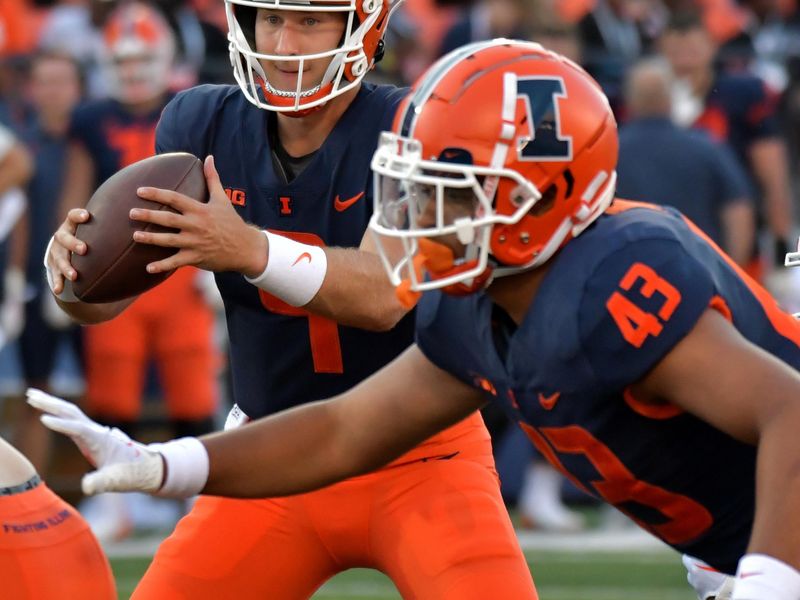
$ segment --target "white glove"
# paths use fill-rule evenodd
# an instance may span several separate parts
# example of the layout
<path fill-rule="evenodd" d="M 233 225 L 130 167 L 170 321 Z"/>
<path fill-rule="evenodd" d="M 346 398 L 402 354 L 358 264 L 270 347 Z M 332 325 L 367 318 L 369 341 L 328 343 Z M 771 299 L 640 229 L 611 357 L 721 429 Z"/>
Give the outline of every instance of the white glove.
<path fill-rule="evenodd" d="M 718 571 L 703 561 L 688 555 L 684 554 L 682 558 L 683 565 L 687 570 L 687 580 L 697 594 L 699 600 L 731 600 L 731 595 L 733 590 L 734 578 Z"/>
<path fill-rule="evenodd" d="M 5 271 L 3 289 L 4 299 L 0 307 L 0 328 L 3 332 L 7 341 L 13 341 L 20 335 L 24 327 L 25 319 L 26 282 L 24 274 L 17 268 L 9 268 Z"/>
<path fill-rule="evenodd" d="M 208 456 L 202 443 L 196 438 L 183 438 L 162 444 L 144 445 L 131 439 L 119 429 L 103 426 L 89 419 L 76 405 L 38 390 L 29 388 L 26 393 L 30 405 L 46 413 L 40 418 L 46 427 L 69 436 L 75 443 L 90 463 L 97 467 L 96 471 L 86 474 L 82 480 L 83 493 L 90 495 L 112 491 L 141 491 L 165 497 L 186 498 L 198 494 L 206 484 L 209 470 Z"/>

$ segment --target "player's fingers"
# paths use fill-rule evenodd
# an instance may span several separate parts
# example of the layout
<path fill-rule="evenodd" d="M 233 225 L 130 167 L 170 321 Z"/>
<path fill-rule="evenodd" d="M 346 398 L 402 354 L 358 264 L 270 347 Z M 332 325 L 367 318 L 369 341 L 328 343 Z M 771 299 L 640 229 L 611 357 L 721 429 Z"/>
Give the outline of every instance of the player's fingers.
<path fill-rule="evenodd" d="M 81 418 L 85 417 L 82 411 L 77 406 L 72 403 L 46 393 L 36 388 L 27 388 L 26 395 L 28 404 L 44 412 L 57 416 L 75 418 Z"/>
<path fill-rule="evenodd" d="M 74 232 L 77 225 L 83 223 L 87 222 L 90 218 L 90 213 L 86 209 L 82 208 L 76 208 L 68 211 L 67 216 L 66 223 L 72 227 L 72 231 Z"/>
<path fill-rule="evenodd" d="M 49 429 L 63 434 L 73 438 L 81 438 L 87 433 L 86 428 L 84 423 L 77 421 L 45 414 L 40 417 L 41 422 Z"/>
<path fill-rule="evenodd" d="M 188 243 L 177 233 L 160 233 L 144 231 L 135 231 L 132 238 L 139 243 L 172 248 L 179 248 L 183 247 Z"/>
<path fill-rule="evenodd" d="M 129 211 L 130 218 L 137 221 L 145 222 L 178 229 L 184 229 L 186 224 L 186 216 L 169 210 L 151 210 L 134 208 Z"/>
<path fill-rule="evenodd" d="M 64 228 L 60 228 L 54 233 L 54 238 L 58 245 L 54 244 L 51 248 L 51 253 L 54 257 L 63 256 L 68 256 L 68 252 L 72 252 L 83 255 L 87 250 L 85 242 L 79 239 L 71 232 Z"/>
<path fill-rule="evenodd" d="M 212 155 L 208 155 L 204 162 L 204 172 L 209 192 L 210 201 L 217 199 L 228 201 L 218 173 L 215 167 L 214 159 Z"/>
<path fill-rule="evenodd" d="M 197 264 L 190 252 L 179 252 L 165 259 L 148 264 L 146 268 L 147 268 L 148 273 L 155 274 L 171 271 L 180 267 Z"/>
<path fill-rule="evenodd" d="M 141 187 L 137 189 L 137 193 L 141 198 L 159 203 L 173 208 L 179 212 L 183 213 L 190 209 L 195 205 L 202 204 L 197 201 L 181 193 L 171 190 L 149 187 Z"/>

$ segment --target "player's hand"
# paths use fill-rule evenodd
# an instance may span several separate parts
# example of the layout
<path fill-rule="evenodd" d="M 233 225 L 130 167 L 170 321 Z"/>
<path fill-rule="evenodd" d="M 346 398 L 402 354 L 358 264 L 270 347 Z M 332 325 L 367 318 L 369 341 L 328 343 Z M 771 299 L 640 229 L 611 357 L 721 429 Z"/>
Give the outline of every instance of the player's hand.
<path fill-rule="evenodd" d="M 690 585 L 694 588 L 699 600 L 730 600 L 733 589 L 734 579 L 714 569 L 701 560 L 688 555 L 684 554 L 682 558 L 683 564 L 687 570 L 687 579 Z"/>
<path fill-rule="evenodd" d="M 255 228 L 246 224 L 233 207 L 225 192 L 215 168 L 213 159 L 210 155 L 204 162 L 204 171 L 209 192 L 209 202 L 203 203 L 175 191 L 148 187 L 139 188 L 139 197 L 169 206 L 177 212 L 160 210 L 132 209 L 130 213 L 131 219 L 180 230 L 173 233 L 164 233 L 137 231 L 132 235 L 136 242 L 180 249 L 177 253 L 163 260 L 150 263 L 147 268 L 150 273 L 159 273 L 187 265 L 193 265 L 209 271 L 237 271 L 253 277 L 259 275 L 266 266 L 267 253 L 266 238 Z"/>
<path fill-rule="evenodd" d="M 78 224 L 87 222 L 90 218 L 90 213 L 82 208 L 69 210 L 65 220 L 57 229 L 49 246 L 45 261 L 48 277 L 48 282 L 53 293 L 57 296 L 63 292 L 65 278 L 74 282 L 77 278 L 77 273 L 71 263 L 71 254 L 75 253 L 81 255 L 85 254 L 87 250 L 86 244 L 75 236 Z"/>
<path fill-rule="evenodd" d="M 26 393 L 29 404 L 45 413 L 41 418 L 42 423 L 50 429 L 69 436 L 87 459 L 97 470 L 84 476 L 82 480 L 83 493 L 89 495 L 110 491 L 134 491 L 155 492 L 161 488 L 165 476 L 164 461 L 159 453 L 131 439 L 119 429 L 103 426 L 88 418 L 76 405 L 35 389 L 28 389 Z"/>

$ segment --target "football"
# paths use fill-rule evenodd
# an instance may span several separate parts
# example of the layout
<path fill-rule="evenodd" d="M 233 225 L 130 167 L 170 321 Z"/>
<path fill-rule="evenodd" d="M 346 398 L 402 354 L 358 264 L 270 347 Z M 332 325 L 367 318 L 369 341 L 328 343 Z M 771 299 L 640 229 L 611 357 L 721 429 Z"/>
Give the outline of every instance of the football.
<path fill-rule="evenodd" d="M 88 222 L 78 225 L 76 236 L 87 244 L 87 252 L 83 255 L 73 254 L 72 263 L 79 275 L 73 285 L 74 293 L 81 301 L 89 303 L 103 303 L 117 301 L 137 295 L 164 281 L 172 272 L 151 274 L 146 271 L 146 265 L 174 254 L 176 249 L 137 243 L 132 238 L 134 231 L 169 232 L 175 230 L 129 219 L 129 211 L 134 208 L 157 210 L 173 210 L 161 204 L 140 198 L 137 194 L 138 187 L 147 186 L 177 191 L 201 202 L 208 202 L 208 193 L 201 160 L 189 153 L 172 153 L 154 156 L 129 165 L 112 176 L 97 189 L 86 206 L 91 216 Z"/>

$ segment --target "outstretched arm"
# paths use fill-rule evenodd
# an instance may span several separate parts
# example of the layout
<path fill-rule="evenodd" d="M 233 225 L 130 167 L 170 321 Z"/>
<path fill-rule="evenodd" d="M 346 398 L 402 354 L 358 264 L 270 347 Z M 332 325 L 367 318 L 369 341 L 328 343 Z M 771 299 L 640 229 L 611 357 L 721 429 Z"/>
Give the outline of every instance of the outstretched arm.
<path fill-rule="evenodd" d="M 108 491 L 143 491 L 185 497 L 200 493 L 238 497 L 274 497 L 311 491 L 355 475 L 368 472 L 386 464 L 434 434 L 465 418 L 484 403 L 482 395 L 432 364 L 416 346 L 412 346 L 393 362 L 351 390 L 333 399 L 311 403 L 262 419 L 237 429 L 207 436 L 145 446 L 132 441 L 120 431 L 107 429 L 89 420 L 76 406 L 33 390 L 28 393 L 29 403 L 46 412 L 42 419 L 46 426 L 71 436 L 84 454 L 99 470 L 84 477 L 84 492 L 89 493 Z"/>
<path fill-rule="evenodd" d="M 800 515 L 797 510 L 800 500 L 800 454 L 797 449 L 797 433 L 800 429 L 800 374 L 786 364 L 746 340 L 722 315 L 708 309 L 689 334 L 657 365 L 639 385 L 635 393 L 671 402 L 689 411 L 737 439 L 758 445 L 756 515 L 747 555 L 762 554 L 800 570 Z M 796 595 L 759 595 L 751 598 L 800 599 L 800 574 L 796 572 Z M 740 595 L 738 586 L 732 598 L 749 600 L 752 596 Z M 757 583 L 757 577 L 748 577 L 748 585 Z M 791 583 L 781 583 L 786 594 Z"/>

